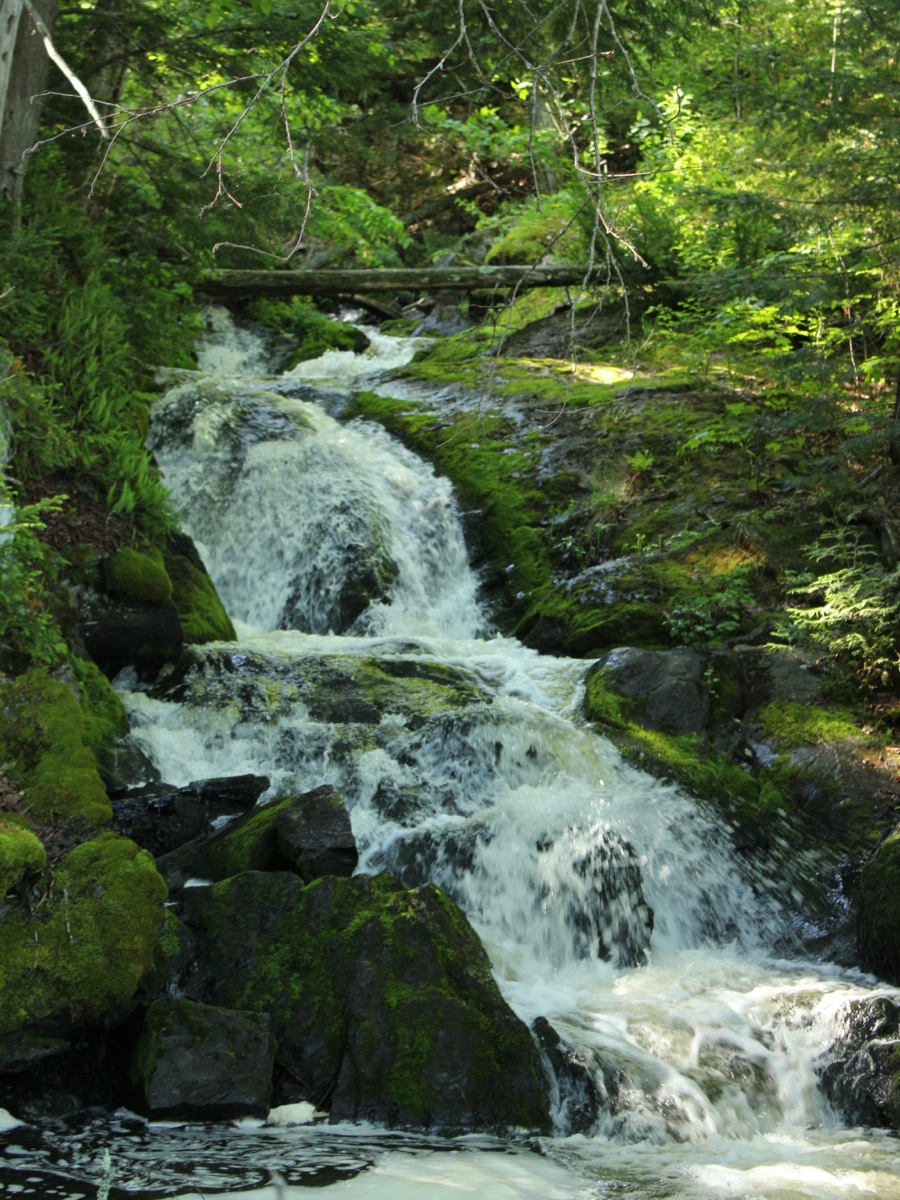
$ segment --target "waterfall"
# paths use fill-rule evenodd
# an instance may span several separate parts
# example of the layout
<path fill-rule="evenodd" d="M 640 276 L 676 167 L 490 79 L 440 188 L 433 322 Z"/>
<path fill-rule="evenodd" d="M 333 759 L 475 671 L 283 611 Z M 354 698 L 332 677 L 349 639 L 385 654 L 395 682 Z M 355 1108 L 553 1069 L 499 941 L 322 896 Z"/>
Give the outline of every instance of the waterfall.
<path fill-rule="evenodd" d="M 900 1180 L 888 1139 L 870 1131 L 842 1129 L 818 1086 L 817 1059 L 848 1000 L 898 992 L 823 963 L 774 961 L 768 948 L 785 932 L 787 917 L 732 849 L 728 829 L 677 788 L 639 772 L 578 718 L 586 662 L 544 657 L 491 632 L 466 555 L 450 485 L 378 427 L 334 420 L 344 389 L 411 352 L 408 344 L 378 337 L 368 358 L 333 354 L 281 377 L 264 377 L 265 351 L 251 335 L 234 333 L 220 313 L 203 349 L 202 374 L 177 381 L 156 407 L 151 437 L 165 480 L 242 635 L 239 642 L 195 649 L 190 670 L 171 672 L 151 688 L 124 692 L 136 742 L 171 784 L 249 771 L 270 776 L 270 797 L 332 783 L 346 800 L 365 871 L 389 871 L 412 886 L 431 878 L 458 901 L 482 937 L 507 1001 L 525 1021 L 555 1030 L 577 1072 L 555 1092 L 556 1135 L 541 1142 L 548 1162 L 475 1138 L 438 1155 L 433 1143 L 369 1131 L 338 1131 L 340 1154 L 375 1143 L 376 1170 L 333 1185 L 340 1195 L 676 1198 L 900 1196 Z M 584 1123 L 577 1088 L 606 1096 L 601 1118 Z M 309 1141 L 303 1163 L 326 1161 L 326 1143 Z M 263 1159 L 286 1171 L 274 1140 Z"/>

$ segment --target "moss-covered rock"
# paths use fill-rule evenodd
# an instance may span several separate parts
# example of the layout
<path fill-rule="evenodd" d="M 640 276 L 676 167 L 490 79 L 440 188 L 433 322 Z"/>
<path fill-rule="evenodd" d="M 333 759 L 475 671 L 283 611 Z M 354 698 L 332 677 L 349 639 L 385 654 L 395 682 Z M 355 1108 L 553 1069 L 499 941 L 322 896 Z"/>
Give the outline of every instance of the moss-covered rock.
<path fill-rule="evenodd" d="M 302 363 L 319 357 L 329 350 L 346 351 L 360 354 L 370 345 L 370 340 L 361 330 L 311 311 L 308 323 L 302 334 L 302 340 L 288 357 L 286 369 L 290 370 Z"/>
<path fill-rule="evenodd" d="M 5 820 L 0 820 L 0 900 L 28 874 L 41 871 L 46 863 L 46 851 L 40 839 L 28 829 Z"/>
<path fill-rule="evenodd" d="M 197 972 L 184 983 L 187 995 L 203 995 L 214 1003 L 271 1014 L 279 1047 L 276 1059 L 293 1082 L 285 1099 L 309 1099 L 330 1110 L 332 1119 L 374 1120 L 396 1127 L 455 1130 L 483 1130 L 516 1127 L 547 1130 L 549 1119 L 535 1048 L 529 1033 L 501 998 L 484 951 L 462 912 L 432 885 L 409 891 L 388 877 L 324 878 L 305 886 L 294 875 L 248 872 L 206 889 L 191 889 L 186 895 L 186 918 L 199 930 L 205 945 Z"/>
<path fill-rule="evenodd" d="M 243 649 L 238 654 L 223 646 L 187 651 L 177 669 L 158 681 L 152 693 L 155 697 L 222 709 L 275 721 L 300 702 L 314 720 L 346 724 L 378 725 L 386 714 L 399 714 L 407 718 L 408 728 L 418 728 L 431 719 L 487 700 L 473 675 L 458 667 L 429 660 L 332 655 L 291 658 L 283 654 L 273 658 Z"/>
<path fill-rule="evenodd" d="M 173 869 L 184 876 L 193 875 L 218 881 L 248 870 L 295 871 L 306 883 L 325 875 L 351 875 L 359 859 L 348 812 L 341 798 L 333 788 L 326 785 L 297 797 L 288 797 L 264 806 L 243 816 L 204 839 L 160 860 L 160 868 L 173 886 L 176 881 L 168 872 Z"/>
<path fill-rule="evenodd" d="M 539 203 L 535 201 L 517 213 L 508 229 L 492 243 L 485 258 L 486 263 L 532 264 L 540 262 L 550 255 L 557 262 L 583 262 L 587 260 L 589 245 L 589 235 L 579 220 L 584 208 L 583 202 L 565 192 L 558 192 Z"/>
<path fill-rule="evenodd" d="M 102 771 L 106 768 L 114 743 L 128 732 L 128 719 L 123 703 L 108 679 L 93 661 L 73 657 L 72 667 L 76 685 L 81 701 L 81 707 L 84 726 L 84 740 L 93 753 Z"/>
<path fill-rule="evenodd" d="M 243 306 L 242 315 L 282 335 L 285 343 L 282 369 L 291 369 L 300 363 L 316 358 L 329 350 L 348 351 L 361 354 L 371 342 L 362 330 L 332 318 L 319 311 L 308 297 L 256 298 Z"/>
<path fill-rule="evenodd" d="M 24 808 L 31 820 L 40 824 L 58 821 L 80 821 L 90 825 L 105 824 L 111 819 L 111 806 L 98 770 L 97 761 L 88 743 L 84 717 L 74 686 L 54 678 L 45 668 L 37 668 L 13 680 L 0 680 L 0 710 L 4 719 L 0 732 L 0 760 L 9 763 L 23 793 Z M 94 733 L 104 722 L 103 716 L 95 716 Z"/>
<path fill-rule="evenodd" d="M 83 1022 L 119 1019 L 127 1012 L 140 980 L 151 965 L 162 921 L 166 889 L 150 855 L 128 840 L 108 832 L 72 848 L 55 870 L 38 919 L 22 907 L 8 911 L 0 927 L 0 1034 L 34 1027 L 45 1033 L 69 1033 Z"/>
<path fill-rule="evenodd" d="M 863 965 L 891 983 L 900 985 L 900 826 L 897 826 L 862 866 L 859 887 L 859 939 Z"/>
<path fill-rule="evenodd" d="M 108 573 L 109 590 L 117 599 L 136 604 L 149 604 L 160 608 L 172 598 L 172 582 L 168 574 L 160 551 L 155 549 L 144 554 L 130 547 L 123 547 L 116 551 L 109 564 Z"/>
<path fill-rule="evenodd" d="M 181 999 L 159 999 L 149 1006 L 132 1056 L 131 1075 L 145 1107 L 154 1114 L 181 1115 L 219 1119 L 246 1115 L 266 1116 L 270 1107 L 274 1050 L 270 1019 L 266 1014 L 229 1010 Z"/>
<path fill-rule="evenodd" d="M 232 641 L 236 638 L 234 627 L 202 562 L 191 540 L 182 534 L 172 540 L 164 556 L 164 563 L 172 584 L 172 595 L 182 628 L 185 642 L 189 644 L 201 644 L 212 641 Z"/>

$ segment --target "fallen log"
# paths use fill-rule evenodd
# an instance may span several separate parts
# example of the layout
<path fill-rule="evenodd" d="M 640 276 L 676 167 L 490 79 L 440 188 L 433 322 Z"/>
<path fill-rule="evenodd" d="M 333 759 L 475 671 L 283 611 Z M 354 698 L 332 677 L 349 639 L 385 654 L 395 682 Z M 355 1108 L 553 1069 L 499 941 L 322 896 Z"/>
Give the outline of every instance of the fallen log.
<path fill-rule="evenodd" d="M 468 291 L 491 289 L 580 286 L 588 280 L 588 268 L 575 264 L 531 265 L 464 267 L 394 268 L 297 270 L 218 270 L 205 272 L 194 286 L 196 290 L 215 298 L 232 299 L 256 296 L 323 295 L 341 295 L 377 292 Z"/>

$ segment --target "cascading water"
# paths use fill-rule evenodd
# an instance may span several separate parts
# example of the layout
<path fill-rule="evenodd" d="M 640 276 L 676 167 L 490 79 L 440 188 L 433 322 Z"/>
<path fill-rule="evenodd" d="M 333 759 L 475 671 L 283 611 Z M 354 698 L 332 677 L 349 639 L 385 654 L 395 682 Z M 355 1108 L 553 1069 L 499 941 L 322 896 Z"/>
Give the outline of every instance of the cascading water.
<path fill-rule="evenodd" d="M 577 721 L 585 662 L 545 658 L 509 639 L 488 636 L 447 483 L 375 426 L 339 423 L 329 415 L 362 373 L 379 369 L 378 350 L 397 356 L 398 342 L 377 338 L 375 358 L 333 354 L 272 381 L 234 373 L 261 370 L 261 346 L 251 338 L 236 345 L 225 324 L 204 350 L 204 374 L 178 382 L 157 407 L 152 438 L 167 483 L 243 636 L 239 643 L 198 649 L 192 670 L 126 695 L 136 739 L 169 783 L 247 772 L 269 775 L 273 796 L 333 783 L 348 804 L 364 871 L 388 871 L 412 886 L 431 878 L 456 899 L 481 934 L 506 999 L 527 1023 L 549 1021 L 578 1070 L 567 1080 L 561 1071 L 556 1103 L 557 1136 L 541 1141 L 545 1158 L 482 1138 L 439 1143 L 376 1131 L 247 1126 L 204 1142 L 198 1174 L 206 1191 L 241 1185 L 241 1196 L 299 1195 L 304 1179 L 347 1197 L 679 1197 L 900 1197 L 900 1173 L 887 1135 L 841 1128 L 818 1086 L 817 1060 L 848 1000 L 898 992 L 823 964 L 772 961 L 766 949 L 785 935 L 786 922 L 765 884 L 734 859 L 726 831 L 688 797 L 628 766 L 611 746 Z M 124 1177 L 147 1195 L 196 1195 L 182 1170 L 153 1174 L 145 1166 L 149 1133 L 116 1142 Z M 184 1159 L 192 1133 L 156 1132 L 158 1155 Z M 221 1164 L 249 1153 L 278 1175 L 240 1176 Z"/>

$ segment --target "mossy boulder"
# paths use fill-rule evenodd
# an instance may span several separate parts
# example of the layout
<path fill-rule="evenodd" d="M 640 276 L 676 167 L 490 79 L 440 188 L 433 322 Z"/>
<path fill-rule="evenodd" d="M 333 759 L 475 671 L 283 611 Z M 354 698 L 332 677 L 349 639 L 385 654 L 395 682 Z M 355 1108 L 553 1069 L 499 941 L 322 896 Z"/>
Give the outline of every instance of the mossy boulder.
<path fill-rule="evenodd" d="M 38 837 L 28 829 L 11 823 L 7 820 L 0 820 L 0 903 L 11 889 L 15 888 L 26 875 L 41 871 L 46 863 L 46 850 Z"/>
<path fill-rule="evenodd" d="M 272 1092 L 272 1073 L 275 1047 L 268 1015 L 204 1005 L 184 999 L 158 999 L 149 1006 L 132 1056 L 131 1077 L 140 1095 L 142 1106 L 155 1115 L 221 1119 L 242 1116 L 267 1116 Z"/>
<path fill-rule="evenodd" d="M 867 968 L 893 984 L 900 985 L 900 826 L 896 826 L 862 866 L 859 885 L 859 944 L 863 965 Z"/>
<path fill-rule="evenodd" d="M 312 310 L 308 310 L 308 318 L 302 331 L 302 339 L 289 355 L 285 369 L 290 370 L 302 363 L 319 357 L 329 350 L 361 353 L 367 349 L 371 341 L 364 332 L 354 327 L 329 318 Z"/>
<path fill-rule="evenodd" d="M 30 819 L 37 824 L 77 821 L 94 826 L 107 823 L 111 818 L 111 806 L 98 770 L 97 760 L 89 745 L 84 715 L 74 685 L 54 677 L 45 668 L 36 668 L 13 680 L 0 680 L 0 710 L 3 720 L 0 730 L 0 760 L 8 763 L 23 793 L 24 809 Z M 93 717 L 95 735 L 104 718 L 96 713 Z"/>
<path fill-rule="evenodd" d="M 485 263 L 528 264 L 539 263 L 548 257 L 561 262 L 587 262 L 589 246 L 586 232 L 578 219 L 583 210 L 583 202 L 566 192 L 559 192 L 549 197 L 535 202 L 518 212 L 506 232 L 492 243 L 485 257 Z"/>
<path fill-rule="evenodd" d="M 419 728 L 429 720 L 488 700 L 473 675 L 462 668 L 430 660 L 339 655 L 291 657 L 285 654 L 269 657 L 260 652 L 243 649 L 238 653 L 224 646 L 188 650 L 174 670 L 160 678 L 150 693 L 156 698 L 218 709 L 249 717 L 278 720 L 300 702 L 315 721 L 378 726 L 387 713 L 406 716 L 409 728 Z"/>
<path fill-rule="evenodd" d="M 273 348 L 280 360 L 279 369 L 291 369 L 300 363 L 317 357 L 329 350 L 349 351 L 361 354 L 370 344 L 369 338 L 363 331 L 320 312 L 308 297 L 272 298 L 254 298 L 242 306 L 242 316 L 280 334 L 279 345 Z"/>
<path fill-rule="evenodd" d="M 87 659 L 73 658 L 72 665 L 75 683 L 80 698 L 84 727 L 84 740 L 94 754 L 102 774 L 108 770 L 115 743 L 127 734 L 129 728 L 127 715 L 124 705 L 108 679 L 94 662 Z"/>
<path fill-rule="evenodd" d="M 173 587 L 160 551 L 154 550 L 144 553 L 129 547 L 123 547 L 116 551 L 109 563 L 108 570 L 108 584 L 111 594 L 120 600 L 140 605 L 149 604 L 162 608 L 172 597 Z"/>
<path fill-rule="evenodd" d="M 212 641 L 234 641 L 236 636 L 234 627 L 191 539 L 182 534 L 171 540 L 162 560 L 172 582 L 172 595 L 182 628 L 185 642 L 189 644 L 201 644 Z"/>
<path fill-rule="evenodd" d="M 224 827 L 161 859 L 158 866 L 173 888 L 191 876 L 219 881 L 248 870 L 293 871 L 308 883 L 324 875 L 351 875 L 358 861 L 358 854 L 347 809 L 335 789 L 326 785 L 296 797 L 287 797 L 247 813 Z"/>
<path fill-rule="evenodd" d="M 128 1011 L 141 978 L 151 966 L 163 916 L 166 889 L 150 855 L 130 841 L 111 833 L 104 833 L 72 848 L 56 867 L 37 917 L 23 907 L 10 908 L 0 926 L 0 1034 L 23 1029 L 65 1037 L 87 1022 L 120 1020 Z"/>
<path fill-rule="evenodd" d="M 326 877 L 306 886 L 292 874 L 247 872 L 208 888 L 193 888 L 185 894 L 185 919 L 196 928 L 203 945 L 197 969 L 184 983 L 185 994 L 205 1002 L 270 1014 L 278 1044 L 276 1063 L 283 1076 L 281 1102 L 304 1099 L 330 1111 L 331 1120 L 372 1120 L 392 1127 L 460 1131 L 549 1128 L 549 1117 L 536 1050 L 530 1034 L 501 998 L 484 950 L 461 911 L 432 884 L 409 892 L 387 876 Z"/>

